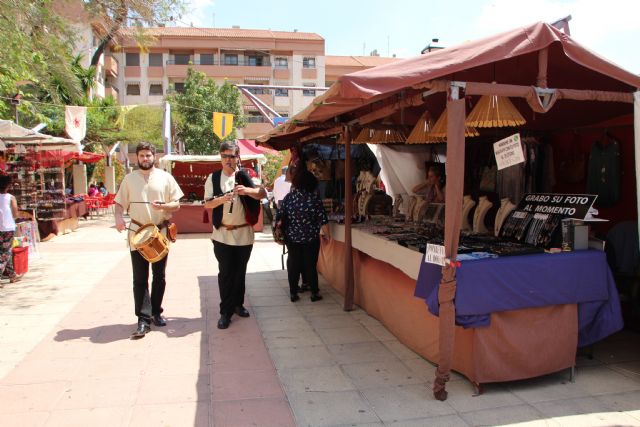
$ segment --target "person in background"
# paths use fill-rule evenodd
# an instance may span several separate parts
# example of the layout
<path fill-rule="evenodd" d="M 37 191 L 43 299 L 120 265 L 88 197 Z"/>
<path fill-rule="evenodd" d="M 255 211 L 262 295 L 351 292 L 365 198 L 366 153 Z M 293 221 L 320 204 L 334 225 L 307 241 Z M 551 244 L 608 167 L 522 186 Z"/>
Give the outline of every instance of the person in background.
<path fill-rule="evenodd" d="M 104 197 L 108 196 L 108 192 L 103 182 L 99 182 L 97 186 L 99 193 Z"/>
<path fill-rule="evenodd" d="M 90 184 L 87 194 L 90 197 L 96 197 L 99 193 L 99 191 L 95 184 Z"/>
<path fill-rule="evenodd" d="M 441 177 L 440 169 L 435 166 L 431 166 L 427 169 L 426 182 L 417 185 L 411 190 L 416 194 L 424 195 L 427 203 L 444 203 L 445 199 L 444 186 Z"/>
<path fill-rule="evenodd" d="M 299 300 L 298 294 L 299 290 L 298 283 L 301 275 L 311 291 L 311 301 L 313 302 L 323 299 L 319 292 L 317 266 L 320 247 L 320 236 L 328 238 L 329 234 L 328 219 L 322 203 L 316 192 L 318 181 L 312 173 L 303 166 L 296 170 L 293 176 L 291 192 L 285 196 L 277 213 L 277 220 L 284 216 L 285 243 L 288 249 L 287 268 L 291 303 Z"/>
<path fill-rule="evenodd" d="M 273 190 L 273 196 L 278 209 L 280 204 L 284 197 L 290 192 L 291 186 L 290 178 L 288 175 L 288 167 L 284 166 L 281 171 L 281 175 L 274 181 Z"/>
<path fill-rule="evenodd" d="M 12 253 L 12 243 L 16 227 L 15 219 L 18 213 L 17 203 L 15 197 L 7 192 L 11 181 L 11 177 L 6 175 L 0 175 L 0 276 L 4 273 L 9 277 L 10 283 L 16 283 L 21 277 L 16 274 L 11 263 Z"/>
<path fill-rule="evenodd" d="M 245 282 L 246 271 L 254 243 L 254 229 L 248 219 L 257 219 L 260 208 L 260 200 L 266 196 L 266 190 L 261 186 L 256 187 L 246 171 L 238 169 L 238 161 L 239 147 L 235 141 L 223 141 L 220 146 L 220 154 L 223 169 L 213 173 L 206 178 L 204 191 L 205 209 L 213 209 L 212 216 L 213 229 L 211 237 L 215 257 L 218 262 L 218 282 L 220 298 L 220 317 L 216 327 L 220 329 L 228 329 L 232 315 L 236 314 L 241 317 L 249 317 L 250 313 L 244 306 Z"/>
<path fill-rule="evenodd" d="M 166 320 L 162 315 L 163 311 L 162 304 L 166 286 L 165 273 L 168 255 L 150 265 L 153 274 L 151 294 L 149 291 L 149 262 L 130 244 L 135 230 L 145 224 L 153 223 L 166 235 L 169 220 L 173 212 L 180 209 L 179 201 L 183 193 L 173 176 L 162 170 L 154 167 L 156 148 L 148 142 L 140 142 L 136 148 L 139 169 L 135 170 L 124 177 L 115 198 L 115 225 L 118 232 L 129 230 L 129 243 L 133 277 L 134 310 L 138 320 L 137 328 L 131 335 L 132 339 L 142 338 L 149 332 L 151 323 L 159 327 L 166 326 Z M 125 211 L 128 211 L 132 224 L 128 228 L 123 216 Z"/>

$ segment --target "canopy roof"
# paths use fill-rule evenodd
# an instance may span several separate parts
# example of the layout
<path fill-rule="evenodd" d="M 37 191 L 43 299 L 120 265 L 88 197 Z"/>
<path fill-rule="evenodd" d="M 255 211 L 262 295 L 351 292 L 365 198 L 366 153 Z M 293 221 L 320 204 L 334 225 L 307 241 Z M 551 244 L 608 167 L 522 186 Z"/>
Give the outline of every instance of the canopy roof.
<path fill-rule="evenodd" d="M 316 98 L 310 106 L 296 115 L 287 123 L 257 139 L 279 149 L 286 148 L 303 136 L 340 123 L 349 123 L 362 116 L 394 103 L 409 100 L 429 88 L 428 81 L 439 80 L 491 83 L 582 90 L 589 90 L 631 93 L 640 87 L 640 77 L 621 68 L 587 49 L 553 26 L 543 23 L 536 24 L 411 58 L 342 76 L 327 92 Z M 554 106 L 551 114 L 534 115 L 524 102 L 516 100 L 515 104 L 527 119 L 527 127 L 534 129 L 550 129 L 585 125 L 632 112 L 632 104 L 612 103 L 605 108 L 591 108 L 584 105 L 590 102 L 563 101 Z M 406 104 L 401 118 L 397 113 L 394 122 L 400 125 L 413 125 L 426 107 L 435 117 L 444 107 L 445 94 L 438 95 Z M 546 56 L 542 60 L 539 51 L 544 51 Z M 576 105 L 580 105 L 580 113 L 576 114 Z"/>
<path fill-rule="evenodd" d="M 0 141 L 7 145 L 14 145 L 19 144 L 27 146 L 36 146 L 37 150 L 59 150 L 77 152 L 81 152 L 80 143 L 66 138 L 56 137 L 36 132 L 22 127 L 8 120 L 0 120 Z"/>
<path fill-rule="evenodd" d="M 159 161 L 160 165 L 164 168 L 167 163 L 172 162 L 201 163 L 206 162 L 221 162 L 221 158 L 220 155 L 178 155 L 170 154 L 162 157 Z M 261 154 L 249 154 L 245 155 L 241 154 L 241 159 L 243 162 L 247 160 L 258 160 L 262 164 L 266 162 L 265 156 Z"/>

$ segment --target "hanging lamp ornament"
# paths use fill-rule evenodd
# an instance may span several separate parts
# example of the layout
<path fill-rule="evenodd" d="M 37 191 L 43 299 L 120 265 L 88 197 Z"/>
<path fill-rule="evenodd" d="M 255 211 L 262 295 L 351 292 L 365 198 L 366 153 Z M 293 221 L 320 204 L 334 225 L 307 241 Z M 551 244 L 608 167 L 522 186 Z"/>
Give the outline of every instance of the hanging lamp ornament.
<path fill-rule="evenodd" d="M 432 141 L 437 142 L 442 142 L 446 141 L 447 133 L 447 122 L 448 124 L 447 114 L 448 112 L 446 107 L 434 125 L 430 134 Z M 476 128 L 471 126 L 467 123 L 465 123 L 465 137 L 474 137 L 479 136 L 479 132 Z"/>
<path fill-rule="evenodd" d="M 354 144 L 372 143 L 372 138 L 374 133 L 374 129 L 366 127 L 364 127 L 358 134 L 354 140 L 351 142 Z"/>
<path fill-rule="evenodd" d="M 428 110 L 427 110 L 420 118 L 407 138 L 406 141 L 407 144 L 423 144 L 439 142 L 430 135 L 434 125 Z"/>
<path fill-rule="evenodd" d="M 406 136 L 404 132 L 400 130 L 394 129 L 380 129 L 375 131 L 369 143 L 376 144 L 402 143 L 406 142 Z"/>
<path fill-rule="evenodd" d="M 482 128 L 501 127 L 510 127 L 521 126 L 527 122 L 508 97 L 492 95 L 483 95 L 466 119 L 466 125 L 469 126 Z"/>

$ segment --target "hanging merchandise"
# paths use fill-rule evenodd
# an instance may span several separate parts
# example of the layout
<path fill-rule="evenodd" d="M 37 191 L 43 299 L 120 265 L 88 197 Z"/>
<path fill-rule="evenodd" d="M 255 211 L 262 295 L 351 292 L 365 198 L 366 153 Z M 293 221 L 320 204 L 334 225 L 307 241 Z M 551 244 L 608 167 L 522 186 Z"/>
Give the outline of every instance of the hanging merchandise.
<path fill-rule="evenodd" d="M 465 125 L 480 128 L 503 127 L 508 127 L 521 126 L 527 122 L 524 118 L 513 104 L 508 97 L 489 95 L 483 95 L 480 99 L 465 121 Z"/>
<path fill-rule="evenodd" d="M 598 195 L 597 204 L 598 207 L 610 207 L 616 204 L 620 197 L 620 183 L 621 179 L 620 154 L 620 146 L 619 142 L 608 134 L 605 133 L 603 137 L 593 143 L 591 149 L 588 166 L 587 185 L 587 193 Z"/>
<path fill-rule="evenodd" d="M 433 129 L 434 125 L 429 112 L 428 109 L 420 118 L 407 138 L 406 141 L 407 144 L 419 144 L 439 142 L 438 140 L 433 138 L 430 134 Z"/>

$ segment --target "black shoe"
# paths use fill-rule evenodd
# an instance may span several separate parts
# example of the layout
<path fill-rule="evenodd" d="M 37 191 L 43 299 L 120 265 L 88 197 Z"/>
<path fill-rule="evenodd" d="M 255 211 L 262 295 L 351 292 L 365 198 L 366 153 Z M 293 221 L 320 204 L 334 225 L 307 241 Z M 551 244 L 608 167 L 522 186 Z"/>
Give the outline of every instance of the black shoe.
<path fill-rule="evenodd" d="M 229 326 L 231 322 L 231 316 L 229 315 L 222 314 L 219 320 L 217 325 L 218 329 L 227 329 Z"/>
<path fill-rule="evenodd" d="M 161 327 L 166 326 L 167 322 L 166 323 L 166 318 L 159 314 L 152 316 L 152 323 L 156 326 Z"/>
<path fill-rule="evenodd" d="M 303 283 L 298 289 L 299 292 L 303 293 L 309 291 L 310 289 L 308 285 Z"/>
<path fill-rule="evenodd" d="M 291 292 L 290 297 L 291 302 L 295 302 L 299 300 L 300 298 L 297 293 L 292 293 Z"/>
<path fill-rule="evenodd" d="M 250 316 L 250 314 L 246 308 L 242 306 L 240 306 L 235 308 L 235 314 L 236 314 L 241 317 L 245 317 L 245 318 Z"/>
<path fill-rule="evenodd" d="M 131 339 L 136 339 L 143 338 L 150 330 L 150 325 L 143 321 L 139 321 L 138 324 L 136 331 L 134 331 L 131 335 Z"/>
<path fill-rule="evenodd" d="M 323 298 L 319 293 L 312 293 L 312 294 L 310 298 L 311 301 L 314 302 L 324 299 Z"/>

